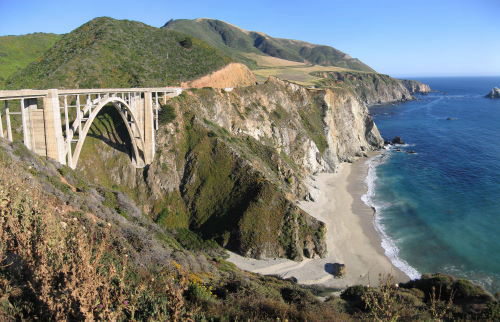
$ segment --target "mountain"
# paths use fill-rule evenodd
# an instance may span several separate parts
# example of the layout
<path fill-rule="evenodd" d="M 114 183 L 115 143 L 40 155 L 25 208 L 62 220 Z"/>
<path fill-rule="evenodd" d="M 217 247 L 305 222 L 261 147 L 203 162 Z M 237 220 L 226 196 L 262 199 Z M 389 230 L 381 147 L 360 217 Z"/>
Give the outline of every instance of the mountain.
<path fill-rule="evenodd" d="M 416 81 L 394 79 L 387 75 L 379 74 L 362 62 L 332 47 L 313 44 L 297 40 L 278 38 L 274 38 L 261 32 L 248 31 L 223 21 L 203 18 L 194 20 L 182 19 L 169 21 L 161 28 L 182 32 L 203 40 L 235 60 L 243 63 L 252 69 L 258 81 L 264 81 L 270 76 L 293 82 L 307 87 L 326 88 L 342 87 L 353 91 L 361 101 L 369 105 L 409 100 L 414 99 L 413 94 L 430 92 L 430 88 L 426 85 Z"/>
<path fill-rule="evenodd" d="M 62 37 L 61 35 L 42 33 L 35 33 L 31 34 L 16 36 L 4 36 L 0 37 L 0 84 L 17 71 L 22 69 L 45 53 L 58 40 Z"/>
<path fill-rule="evenodd" d="M 101 17 L 92 20 L 64 36 L 37 60 L 11 77 L 6 84 L 10 88 L 82 88 L 105 87 L 142 87 L 175 85 L 204 75 L 223 67 L 232 60 L 226 55 L 202 41 L 172 30 L 155 28 L 139 22 Z"/>
<path fill-rule="evenodd" d="M 374 70 L 356 58 L 352 58 L 348 55 L 330 46 L 317 45 L 302 41 L 272 37 L 260 32 L 248 31 L 222 21 L 213 19 L 197 19 L 193 20 L 183 19 L 168 21 L 162 28 L 182 32 L 203 40 L 222 51 L 229 56 L 254 68 L 258 66 L 258 62 L 253 58 L 251 54 L 270 56 L 290 61 L 325 66 L 333 66 L 361 71 L 374 72 Z"/>

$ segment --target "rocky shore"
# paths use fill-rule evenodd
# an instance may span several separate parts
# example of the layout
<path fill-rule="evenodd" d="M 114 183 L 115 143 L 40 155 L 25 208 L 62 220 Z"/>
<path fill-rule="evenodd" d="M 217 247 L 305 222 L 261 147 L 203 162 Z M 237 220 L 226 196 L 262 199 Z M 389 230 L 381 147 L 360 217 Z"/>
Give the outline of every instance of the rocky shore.
<path fill-rule="evenodd" d="M 500 88 L 495 87 L 485 96 L 488 98 L 497 99 L 495 98 L 500 98 Z"/>

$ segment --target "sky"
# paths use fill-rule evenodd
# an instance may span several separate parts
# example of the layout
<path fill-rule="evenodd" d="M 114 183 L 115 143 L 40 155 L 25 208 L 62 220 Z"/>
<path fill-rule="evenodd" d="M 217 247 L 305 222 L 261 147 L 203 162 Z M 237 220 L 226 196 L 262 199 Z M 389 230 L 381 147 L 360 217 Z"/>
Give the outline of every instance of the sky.
<path fill-rule="evenodd" d="M 394 0 L 317 0 L 313 1 L 249 0 L 216 1 L 204 0 L 80 0 L 0 0 L 0 35 L 17 35 L 35 32 L 67 33 L 95 17 L 103 16 L 140 21 L 159 28 L 171 19 L 215 18 L 228 22 L 248 30 L 260 31 L 275 37 L 296 39 L 335 47 L 364 62 L 379 72 L 395 76 L 500 76 L 500 0 L 422 0 L 416 1 Z"/>

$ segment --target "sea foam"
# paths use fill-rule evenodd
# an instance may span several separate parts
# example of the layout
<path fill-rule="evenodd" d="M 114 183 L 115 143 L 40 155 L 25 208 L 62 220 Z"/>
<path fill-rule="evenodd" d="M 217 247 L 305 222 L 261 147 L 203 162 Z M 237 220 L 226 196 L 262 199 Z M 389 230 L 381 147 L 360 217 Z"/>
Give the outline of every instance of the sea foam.
<path fill-rule="evenodd" d="M 392 264 L 403 272 L 412 279 L 420 278 L 421 274 L 413 267 L 408 264 L 405 260 L 399 257 L 399 249 L 396 244 L 395 241 L 388 236 L 382 223 L 381 222 L 381 218 L 383 214 L 383 209 L 387 208 L 390 204 L 375 200 L 375 192 L 377 175 L 376 170 L 377 166 L 383 164 L 390 157 L 390 153 L 382 153 L 374 157 L 373 157 L 366 161 L 368 168 L 368 173 L 365 182 L 367 186 L 367 191 L 361 198 L 365 204 L 375 210 L 374 225 L 382 240 L 381 245 L 385 251 L 385 255 L 389 258 Z"/>

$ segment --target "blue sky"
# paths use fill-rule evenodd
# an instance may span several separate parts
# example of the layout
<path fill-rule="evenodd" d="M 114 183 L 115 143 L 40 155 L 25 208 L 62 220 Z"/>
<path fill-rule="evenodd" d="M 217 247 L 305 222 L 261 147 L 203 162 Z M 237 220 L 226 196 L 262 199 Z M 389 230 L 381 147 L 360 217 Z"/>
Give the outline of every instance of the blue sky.
<path fill-rule="evenodd" d="M 40 32 L 67 33 L 94 17 L 103 16 L 140 21 L 158 28 L 170 19 L 209 17 L 227 21 L 246 29 L 264 32 L 272 36 L 298 39 L 332 46 L 360 59 L 378 71 L 395 76 L 425 76 L 500 75 L 500 0 L 423 0 L 415 1 L 393 0 L 330 0 L 300 1 L 254 0 L 248 1 L 172 0 L 118 0 L 86 0 L 82 1 L 66 0 L 0 0 L 0 35 Z"/>

